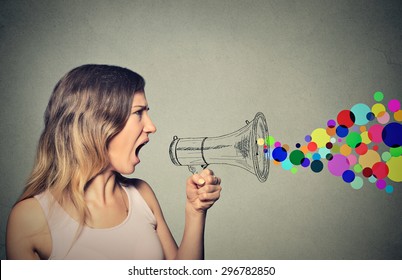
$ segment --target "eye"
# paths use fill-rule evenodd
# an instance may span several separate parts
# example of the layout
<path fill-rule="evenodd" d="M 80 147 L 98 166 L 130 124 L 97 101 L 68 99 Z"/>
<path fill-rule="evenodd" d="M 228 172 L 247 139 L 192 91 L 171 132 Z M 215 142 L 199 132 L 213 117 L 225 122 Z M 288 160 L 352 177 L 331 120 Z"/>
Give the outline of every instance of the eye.
<path fill-rule="evenodd" d="M 142 118 L 143 112 L 145 110 L 139 110 L 134 112 L 131 114 L 139 116 L 140 120 Z"/>
<path fill-rule="evenodd" d="M 134 115 L 140 116 L 139 117 L 140 119 L 140 121 L 144 113 L 144 111 L 149 111 L 149 107 L 144 107 L 146 108 L 143 108 L 139 110 L 132 113 Z"/>

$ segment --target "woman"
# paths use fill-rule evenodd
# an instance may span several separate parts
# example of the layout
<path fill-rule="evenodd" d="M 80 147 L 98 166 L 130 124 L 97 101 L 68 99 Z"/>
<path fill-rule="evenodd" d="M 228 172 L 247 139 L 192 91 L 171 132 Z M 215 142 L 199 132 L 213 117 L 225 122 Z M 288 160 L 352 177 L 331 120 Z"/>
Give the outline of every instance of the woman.
<path fill-rule="evenodd" d="M 165 221 L 155 194 L 147 183 L 139 179 L 127 179 L 119 174 L 133 174 L 136 165 L 140 163 L 139 151 L 149 140 L 149 135 L 157 131 L 148 114 L 149 107 L 144 92 L 145 82 L 141 76 L 125 68 L 106 65 L 83 65 L 70 71 L 55 86 L 45 113 L 45 127 L 39 141 L 35 165 L 22 195 L 10 213 L 7 228 L 6 246 L 8 259 L 204 259 L 203 235 L 207 211 L 220 196 L 220 180 L 209 169 L 188 178 L 186 184 L 185 227 L 181 245 L 177 246 Z"/>

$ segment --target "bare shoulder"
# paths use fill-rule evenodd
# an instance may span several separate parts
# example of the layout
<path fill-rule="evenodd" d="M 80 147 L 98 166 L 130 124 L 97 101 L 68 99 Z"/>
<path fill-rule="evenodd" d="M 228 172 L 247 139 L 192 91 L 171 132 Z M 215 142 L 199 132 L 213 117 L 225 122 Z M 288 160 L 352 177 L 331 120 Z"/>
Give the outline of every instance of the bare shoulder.
<path fill-rule="evenodd" d="M 44 215 L 43 211 L 38 201 L 34 198 L 31 198 L 21 201 L 15 205 L 11 211 L 9 218 L 9 224 L 23 226 L 27 230 L 29 229 L 34 230 L 42 227 L 44 222 L 46 224 L 46 219 Z"/>
<path fill-rule="evenodd" d="M 13 259 L 21 259 L 37 258 L 39 251 L 46 247 L 43 243 L 43 241 L 50 237 L 46 218 L 42 209 L 38 201 L 34 198 L 29 198 L 18 203 L 13 207 L 10 213 L 7 226 L 7 234 L 6 238 L 7 252 L 7 257 Z"/>

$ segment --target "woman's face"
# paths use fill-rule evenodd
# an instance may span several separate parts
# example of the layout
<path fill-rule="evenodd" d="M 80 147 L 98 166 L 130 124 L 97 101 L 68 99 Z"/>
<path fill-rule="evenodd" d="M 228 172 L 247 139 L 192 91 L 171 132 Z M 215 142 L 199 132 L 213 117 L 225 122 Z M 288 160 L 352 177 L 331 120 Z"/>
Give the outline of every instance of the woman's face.
<path fill-rule="evenodd" d="M 111 170 L 113 170 L 123 174 L 130 174 L 134 172 L 136 165 L 140 162 L 139 155 L 139 151 L 149 140 L 148 135 L 155 132 L 156 128 L 148 115 L 149 108 L 144 92 L 135 92 L 133 100 L 131 114 L 122 131 L 120 131 L 117 135 L 113 137 L 109 144 L 108 149 Z"/>

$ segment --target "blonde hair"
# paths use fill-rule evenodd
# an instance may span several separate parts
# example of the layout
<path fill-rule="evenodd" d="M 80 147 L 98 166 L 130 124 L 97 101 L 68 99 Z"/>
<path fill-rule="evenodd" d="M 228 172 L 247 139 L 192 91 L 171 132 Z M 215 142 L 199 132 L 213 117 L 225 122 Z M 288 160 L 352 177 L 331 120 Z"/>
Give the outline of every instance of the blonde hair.
<path fill-rule="evenodd" d="M 79 213 L 82 226 L 89 214 L 84 199 L 84 192 L 87 184 L 110 165 L 107 151 L 110 140 L 122 130 L 130 114 L 134 92 L 144 92 L 145 81 L 140 75 L 128 69 L 116 66 L 91 64 L 78 67 L 70 71 L 56 84 L 45 112 L 44 121 L 45 126 L 39 141 L 34 167 L 19 201 L 32 197 L 49 189 L 62 206 L 66 200 L 71 201 Z"/>

